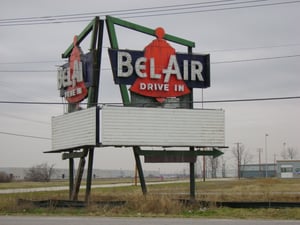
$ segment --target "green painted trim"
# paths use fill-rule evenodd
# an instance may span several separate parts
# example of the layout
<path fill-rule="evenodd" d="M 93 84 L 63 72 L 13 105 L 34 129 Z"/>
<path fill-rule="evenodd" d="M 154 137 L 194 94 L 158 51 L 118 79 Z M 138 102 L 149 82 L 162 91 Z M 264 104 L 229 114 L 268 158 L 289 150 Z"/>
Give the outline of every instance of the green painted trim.
<path fill-rule="evenodd" d="M 86 27 L 78 36 L 78 44 L 80 44 L 85 37 L 92 31 L 95 26 L 96 22 L 100 19 L 97 17 L 91 21 Z M 73 42 L 62 55 L 62 58 L 68 58 L 70 55 L 74 46 L 73 47 Z"/>
<path fill-rule="evenodd" d="M 92 28 L 92 33 L 91 37 L 90 50 L 96 49 L 97 39 L 98 30 L 99 24 L 99 17 L 95 17 L 94 22 Z"/>
<path fill-rule="evenodd" d="M 178 150 L 174 151 L 170 150 L 161 150 L 163 151 L 157 150 L 137 150 L 137 152 L 139 155 L 150 156 L 162 156 L 166 155 L 171 156 L 183 156 L 187 157 L 202 156 L 212 156 L 215 158 L 223 154 L 225 154 L 216 148 L 212 148 L 214 149 L 210 151 L 202 151 L 198 150 L 196 151 Z"/>
<path fill-rule="evenodd" d="M 155 36 L 155 29 L 151 29 L 137 24 L 122 20 L 114 17 L 108 16 L 106 16 L 106 22 L 107 20 L 111 27 L 112 26 L 115 24 L 137 31 L 150 35 Z M 164 39 L 168 40 L 169 41 L 189 47 L 195 47 L 195 42 L 190 41 L 179 37 L 168 34 L 165 34 Z"/>
<path fill-rule="evenodd" d="M 110 44 L 111 44 L 111 48 L 116 49 L 118 49 L 118 42 L 114 25 L 114 20 L 106 19 L 106 23 L 109 36 Z M 119 85 L 120 90 L 122 99 L 124 105 L 128 105 L 130 104 L 130 100 L 128 91 L 126 85 L 121 85 L 123 84 Z M 108 19 L 108 16 L 107 17 Z"/>
<path fill-rule="evenodd" d="M 122 100 L 124 105 L 129 105 L 131 103 L 130 100 L 128 92 L 126 85 L 119 85 L 120 91 L 122 96 Z"/>
<path fill-rule="evenodd" d="M 116 33 L 113 21 L 109 19 L 106 19 L 107 30 L 108 32 L 110 42 L 112 50 L 113 49 L 118 49 L 118 43 L 116 35 Z"/>
<path fill-rule="evenodd" d="M 93 64 L 93 80 L 92 85 L 89 89 L 88 96 L 88 103 L 87 108 L 97 105 L 98 101 L 98 95 L 99 85 L 100 73 L 99 68 L 100 70 L 100 64 L 102 49 L 103 29 L 103 21 L 102 24 L 98 17 L 96 17 L 93 26 L 92 35 L 91 39 L 90 50 L 93 54 L 93 59 L 94 57 Z M 101 41 L 101 45 L 96 50 L 97 43 L 97 39 L 99 43 Z"/>
<path fill-rule="evenodd" d="M 78 158 L 86 157 L 87 153 L 83 151 L 81 152 L 77 152 L 63 153 L 62 156 L 62 160 Z"/>

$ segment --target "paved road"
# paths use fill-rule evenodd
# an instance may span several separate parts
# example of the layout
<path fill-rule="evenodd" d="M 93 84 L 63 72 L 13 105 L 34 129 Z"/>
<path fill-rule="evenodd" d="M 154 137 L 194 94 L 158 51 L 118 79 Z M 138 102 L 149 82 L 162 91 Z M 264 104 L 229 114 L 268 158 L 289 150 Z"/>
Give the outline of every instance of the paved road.
<path fill-rule="evenodd" d="M 49 187 L 31 188 L 23 188 L 5 189 L 0 189 L 0 194 L 22 193 L 33 192 L 52 191 L 69 190 L 69 186 L 60 186 L 56 187 Z M 99 188 L 116 187 L 131 186 L 134 184 L 130 183 L 118 183 L 116 184 L 106 184 L 92 185 L 92 188 Z M 177 181 L 173 181 L 155 182 L 149 182 L 147 183 L 148 185 L 161 184 L 176 183 L 189 182 L 186 180 L 181 180 Z M 80 189 L 85 189 L 86 187 L 85 185 L 81 185 Z"/>
<path fill-rule="evenodd" d="M 26 217 L 14 216 L 0 216 L 0 225 L 284 225 L 299 225 L 300 221 L 272 220 L 235 220 L 223 219 L 219 220 L 215 219 L 187 219 L 155 218 L 117 218 L 95 217 L 32 217 L 24 216 Z"/>

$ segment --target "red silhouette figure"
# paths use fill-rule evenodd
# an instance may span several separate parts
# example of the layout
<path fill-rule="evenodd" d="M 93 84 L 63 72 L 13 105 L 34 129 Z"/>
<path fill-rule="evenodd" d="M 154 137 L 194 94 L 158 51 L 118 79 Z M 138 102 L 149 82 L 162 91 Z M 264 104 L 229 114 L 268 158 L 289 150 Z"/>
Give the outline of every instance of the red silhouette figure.
<path fill-rule="evenodd" d="M 74 36 L 73 45 L 74 46 L 69 59 L 70 75 L 70 80 L 72 81 L 72 85 L 68 87 L 66 92 L 69 93 L 66 98 L 68 102 L 73 103 L 77 103 L 81 101 L 86 97 L 88 92 L 84 82 L 83 77 L 82 70 L 81 73 L 82 80 L 78 80 L 73 76 L 74 74 L 75 69 L 77 70 L 79 69 L 74 67 L 76 66 L 78 67 L 81 62 L 81 58 L 80 57 L 82 53 L 80 48 L 78 45 L 77 36 Z"/>
<path fill-rule="evenodd" d="M 167 97 L 175 97 L 187 94 L 191 92 L 183 80 L 178 80 L 176 75 L 170 75 L 168 79 L 165 80 L 165 75 L 163 72 L 163 70 L 168 68 L 169 60 L 172 55 L 176 56 L 175 49 L 168 44 L 163 38 L 165 34 L 164 29 L 159 27 L 155 31 L 157 39 L 153 40 L 149 45 L 145 47 L 144 56 L 146 58 L 145 69 L 145 73 L 148 75 L 144 78 L 138 77 L 134 83 L 131 87 L 130 90 L 141 95 L 157 98 L 155 99 L 159 102 L 164 102 Z M 150 77 L 150 73 L 155 74 L 155 78 L 154 79 Z M 150 60 L 152 57 L 152 64 L 151 66 Z M 179 91 L 178 90 L 179 85 L 181 87 Z M 152 67 L 152 72 L 150 66 Z"/>

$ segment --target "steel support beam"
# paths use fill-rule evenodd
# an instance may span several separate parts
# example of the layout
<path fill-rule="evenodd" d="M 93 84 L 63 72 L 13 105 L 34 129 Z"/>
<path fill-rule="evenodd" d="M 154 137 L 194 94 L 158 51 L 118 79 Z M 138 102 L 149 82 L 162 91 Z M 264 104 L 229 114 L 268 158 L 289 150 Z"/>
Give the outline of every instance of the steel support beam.
<path fill-rule="evenodd" d="M 79 163 L 77 172 L 76 176 L 75 183 L 72 194 L 71 200 L 78 200 L 78 195 L 80 187 L 83 174 L 84 170 L 85 162 L 86 162 L 85 158 L 87 153 L 88 153 L 88 150 L 84 150 L 85 154 L 82 158 L 81 156 Z"/>
<path fill-rule="evenodd" d="M 147 190 L 144 176 L 141 162 L 139 153 L 140 149 L 140 147 L 136 146 L 134 148 L 133 146 L 134 155 L 136 163 L 136 165 L 138 172 L 141 185 L 142 191 L 142 192 L 145 196 L 147 194 Z"/>
<path fill-rule="evenodd" d="M 74 187 L 74 160 L 73 158 L 69 158 L 69 197 L 70 201 L 72 199 L 72 195 Z M 72 152 L 73 151 L 69 152 L 72 153 Z"/>

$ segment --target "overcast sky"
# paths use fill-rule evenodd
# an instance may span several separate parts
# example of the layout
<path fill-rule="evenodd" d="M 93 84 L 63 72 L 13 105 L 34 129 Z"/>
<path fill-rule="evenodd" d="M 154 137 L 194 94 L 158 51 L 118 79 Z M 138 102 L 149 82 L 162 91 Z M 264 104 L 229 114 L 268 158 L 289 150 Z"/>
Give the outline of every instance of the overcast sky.
<path fill-rule="evenodd" d="M 28 167 L 44 162 L 55 164 L 56 168 L 68 168 L 68 161 L 61 161 L 61 154 L 44 154 L 43 151 L 51 150 L 51 117 L 60 115 L 65 111 L 61 105 L 42 105 L 20 104 L 14 102 L 61 102 L 56 86 L 57 65 L 65 63 L 60 57 L 72 41 L 74 35 L 80 33 L 94 16 L 99 15 L 101 19 L 105 19 L 105 15 L 112 15 L 150 28 L 163 27 L 166 32 L 196 42 L 196 47 L 192 50 L 196 53 L 209 53 L 211 57 L 211 87 L 204 90 L 204 101 L 217 100 L 293 97 L 300 96 L 300 63 L 300 31 L 298 23 L 300 19 L 300 1 L 282 0 L 248 1 L 238 0 L 234 1 L 158 0 L 96 1 L 60 0 L 43 1 L 33 0 L 22 1 L 12 0 L 1 0 L 0 13 L 0 167 Z M 225 152 L 224 159 L 229 168 L 234 161 L 231 150 L 239 141 L 253 157 L 252 163 L 258 163 L 258 148 L 264 148 L 262 159 L 265 160 L 265 140 L 267 140 L 268 162 L 273 162 L 274 158 L 281 159 L 280 153 L 285 146 L 297 149 L 300 157 L 300 138 L 299 134 L 300 122 L 300 99 L 291 99 L 287 100 L 214 103 L 204 103 L 204 108 L 224 108 L 226 116 L 226 145 L 230 147 Z M 132 150 L 111 148 L 96 150 L 94 167 L 102 169 L 135 169 Z M 119 89 L 113 82 L 107 50 L 109 43 L 105 29 L 100 90 L 100 102 L 121 102 Z M 117 33 L 121 48 L 141 50 L 154 38 L 118 28 Z M 187 164 L 144 164 L 144 168 L 165 171 L 180 171 L 187 168 Z M 194 90 L 196 102 L 202 100 L 201 90 Z M 83 51 L 88 52 L 89 38 L 87 43 L 83 43 Z M 181 46 L 173 45 L 177 51 L 187 51 Z M 180 5 L 179 10 L 162 7 Z M 35 137 L 50 138 L 48 139 L 39 139 Z M 7 100 L 12 103 L 2 103 Z M 194 106 L 201 107 L 201 103 Z M 140 9 L 145 9 L 143 14 Z"/>

